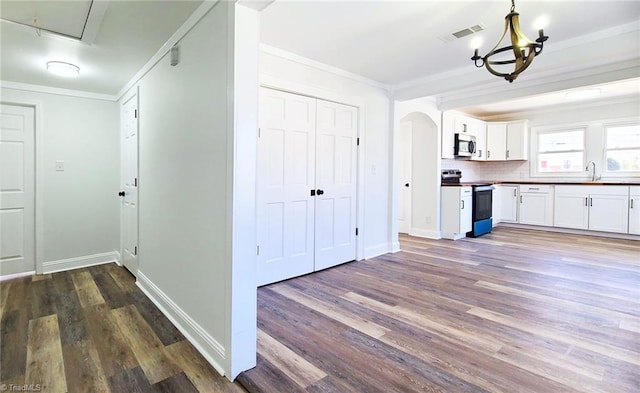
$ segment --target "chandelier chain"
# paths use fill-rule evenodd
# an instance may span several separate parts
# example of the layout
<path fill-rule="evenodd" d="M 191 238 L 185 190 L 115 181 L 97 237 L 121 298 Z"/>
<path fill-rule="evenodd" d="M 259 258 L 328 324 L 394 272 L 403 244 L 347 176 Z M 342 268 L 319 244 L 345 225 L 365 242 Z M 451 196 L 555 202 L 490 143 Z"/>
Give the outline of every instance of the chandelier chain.
<path fill-rule="evenodd" d="M 514 12 L 515 10 L 515 0 L 511 0 L 511 7 L 510 12 Z"/>

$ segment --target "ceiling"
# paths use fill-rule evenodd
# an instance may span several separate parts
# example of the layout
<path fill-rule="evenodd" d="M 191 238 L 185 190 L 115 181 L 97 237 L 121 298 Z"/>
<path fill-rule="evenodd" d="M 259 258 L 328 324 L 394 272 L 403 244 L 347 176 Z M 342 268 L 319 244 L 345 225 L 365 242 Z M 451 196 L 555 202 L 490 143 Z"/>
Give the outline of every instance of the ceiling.
<path fill-rule="evenodd" d="M 0 16 L 4 19 L 0 23 L 0 80 L 111 95 L 116 95 L 186 20 L 202 2 L 201 0 L 161 1 L 148 0 L 142 1 L 21 1 L 1 0 L 0 5 Z M 10 18 L 21 23 L 32 24 L 34 15 L 38 17 L 41 26 L 75 37 L 82 37 L 84 24 L 87 20 L 87 5 L 95 9 L 99 3 L 106 4 L 103 17 L 98 23 L 95 39 L 90 43 L 42 31 L 38 35 L 36 29 L 4 20 Z M 52 60 L 72 63 L 80 66 L 80 75 L 75 78 L 62 78 L 46 72 L 46 62 Z"/>
<path fill-rule="evenodd" d="M 508 89 L 508 83 L 474 67 L 471 61 L 471 38 L 483 37 L 482 54 L 494 45 L 502 33 L 504 16 L 509 12 L 510 1 L 397 1 L 253 0 L 261 11 L 261 43 L 362 76 L 386 88 L 400 99 L 429 95 L 437 96 L 447 90 L 478 88 L 489 81 Z M 159 0 L 121 1 L 91 0 L 59 1 L 1 0 L 0 47 L 0 80 L 84 91 L 115 96 L 200 5 L 202 0 Z M 572 65 L 573 56 L 564 56 L 563 50 L 577 43 L 589 43 L 600 31 L 614 37 L 621 30 L 631 38 L 620 42 L 618 51 L 585 51 L 580 61 L 600 64 L 640 58 L 640 1 L 583 1 L 518 0 L 516 5 L 523 31 L 531 38 L 537 37 L 533 22 L 541 15 L 549 19 L 545 32 L 550 37 L 543 54 L 512 85 L 524 86 L 535 72 L 559 73 Z M 81 66 L 80 76 L 74 79 L 57 77 L 46 72 L 45 63 L 51 60 L 67 61 Z M 484 25 L 485 31 L 454 40 L 452 33 L 474 25 Z M 21 24 L 34 24 L 34 15 L 42 31 Z M 61 32 L 72 39 L 49 33 L 45 29 Z M 410 90 L 421 83 L 432 89 Z M 481 108 L 476 105 L 474 110 L 492 112 L 495 108 Z M 87 39 L 87 29 L 94 29 L 93 38 Z M 535 97 L 536 106 L 548 101 Z"/>

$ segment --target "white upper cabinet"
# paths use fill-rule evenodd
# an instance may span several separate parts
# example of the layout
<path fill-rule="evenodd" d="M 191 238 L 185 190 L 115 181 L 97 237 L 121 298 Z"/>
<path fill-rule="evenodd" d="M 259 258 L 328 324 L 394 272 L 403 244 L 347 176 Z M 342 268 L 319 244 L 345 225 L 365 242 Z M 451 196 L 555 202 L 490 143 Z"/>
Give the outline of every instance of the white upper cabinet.
<path fill-rule="evenodd" d="M 529 129 L 527 121 L 519 121 L 517 122 L 511 122 L 507 123 L 506 140 L 506 160 L 528 160 L 528 139 Z"/>
<path fill-rule="evenodd" d="M 507 123 L 487 123 L 486 140 L 486 161 L 502 161 L 506 160 L 507 127 Z"/>
<path fill-rule="evenodd" d="M 477 161 L 485 161 L 487 154 L 487 138 L 486 140 L 487 129 L 486 131 L 487 126 L 486 122 L 480 120 L 476 120 L 473 124 L 473 129 L 475 133 L 476 141 L 476 154 L 472 158 L 472 160 Z"/>

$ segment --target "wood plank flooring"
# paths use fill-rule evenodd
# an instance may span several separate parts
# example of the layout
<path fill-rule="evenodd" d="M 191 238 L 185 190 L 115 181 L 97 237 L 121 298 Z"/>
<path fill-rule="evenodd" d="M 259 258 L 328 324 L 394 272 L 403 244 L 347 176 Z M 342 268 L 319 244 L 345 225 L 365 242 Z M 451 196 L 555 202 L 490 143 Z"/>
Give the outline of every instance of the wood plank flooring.
<path fill-rule="evenodd" d="M 258 292 L 258 366 L 237 378 L 250 392 L 413 392 L 596 392 L 619 393 L 640 391 L 640 242 L 499 227 L 484 237 L 456 241 L 419 239 L 401 236 L 402 252 L 342 266 L 260 288 Z"/>
<path fill-rule="evenodd" d="M 109 264 L 59 273 L 14 279 L 0 283 L 0 385 L 11 391 L 23 390 L 25 384 L 33 390 L 51 393 L 126 392 L 221 392 L 240 393 L 246 391 L 237 383 L 231 383 L 217 373 L 170 322 L 137 287 L 133 277 L 124 268 Z"/>

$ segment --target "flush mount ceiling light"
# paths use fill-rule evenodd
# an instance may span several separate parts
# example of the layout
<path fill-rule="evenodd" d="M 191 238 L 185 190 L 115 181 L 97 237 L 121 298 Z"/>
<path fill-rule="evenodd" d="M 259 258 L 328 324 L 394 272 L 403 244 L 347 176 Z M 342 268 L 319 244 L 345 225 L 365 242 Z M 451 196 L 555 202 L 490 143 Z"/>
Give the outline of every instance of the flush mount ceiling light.
<path fill-rule="evenodd" d="M 497 76 L 502 77 L 511 83 L 531 64 L 534 58 L 542 52 L 544 43 L 549 37 L 544 35 L 543 29 L 538 30 L 539 36 L 535 42 L 531 41 L 521 32 L 519 24 L 519 15 L 515 10 L 514 0 L 512 0 L 510 12 L 505 18 L 505 25 L 503 34 L 496 45 L 484 57 L 478 56 L 478 48 L 475 48 L 474 56 L 471 59 L 478 68 L 485 66 L 489 72 Z M 499 47 L 505 38 L 508 32 L 509 33 L 511 45 Z M 507 66 L 514 65 L 513 72 L 508 72 Z"/>
<path fill-rule="evenodd" d="M 50 61 L 46 63 L 48 71 L 56 75 L 67 77 L 74 77 L 79 75 L 79 67 L 73 64 L 57 61 Z"/>

